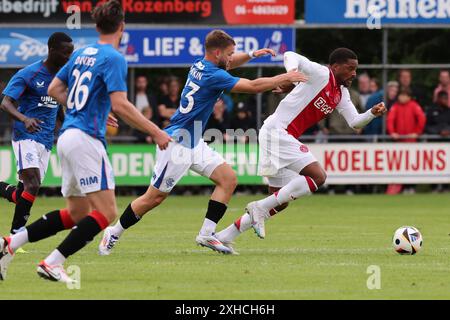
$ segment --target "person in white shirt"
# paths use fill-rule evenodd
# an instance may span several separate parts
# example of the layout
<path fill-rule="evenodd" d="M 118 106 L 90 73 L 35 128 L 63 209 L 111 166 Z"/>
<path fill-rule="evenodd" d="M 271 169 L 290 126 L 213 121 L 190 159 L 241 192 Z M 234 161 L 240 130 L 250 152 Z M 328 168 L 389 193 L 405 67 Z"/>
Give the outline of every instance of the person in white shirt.
<path fill-rule="evenodd" d="M 287 71 L 298 70 L 308 76 L 308 81 L 288 88 L 280 88 L 279 92 L 291 90 L 289 94 L 282 100 L 274 113 L 266 119 L 259 133 L 259 175 L 267 177 L 269 184 L 269 192 L 273 194 L 264 199 L 249 203 L 246 208 L 247 213 L 240 217 L 231 225 L 215 235 L 219 240 L 226 243 L 231 243 L 238 235 L 252 227 L 260 238 L 265 238 L 265 220 L 287 207 L 288 202 L 312 193 L 326 182 L 326 173 L 306 145 L 302 144 L 298 139 L 307 129 L 322 120 L 335 109 L 344 117 L 349 126 L 355 129 L 362 128 L 375 118 L 383 115 L 387 111 L 383 103 L 379 103 L 365 113 L 359 114 L 351 101 L 348 89 L 355 78 L 358 61 L 356 54 L 348 48 L 339 48 L 331 53 L 328 67 L 312 62 L 305 57 L 293 52 L 285 52 L 284 57 L 284 64 Z"/>

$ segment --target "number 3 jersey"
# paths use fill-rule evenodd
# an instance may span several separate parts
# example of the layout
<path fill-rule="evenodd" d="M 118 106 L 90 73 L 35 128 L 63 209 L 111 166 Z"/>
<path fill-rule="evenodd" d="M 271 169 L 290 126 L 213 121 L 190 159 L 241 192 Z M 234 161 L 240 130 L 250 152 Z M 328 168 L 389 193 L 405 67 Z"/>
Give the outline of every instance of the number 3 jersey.
<path fill-rule="evenodd" d="M 60 70 L 56 76 L 68 86 L 68 91 L 67 108 L 65 120 L 61 130 L 61 134 L 66 130 L 70 128 L 76 128 L 101 141 L 106 147 L 106 142 L 105 138 L 107 117 L 111 110 L 111 103 L 109 94 L 118 91 L 127 91 L 126 78 L 127 80 L 127 63 L 124 57 L 111 44 L 95 44 L 80 49 L 75 52 L 67 64 Z"/>
<path fill-rule="evenodd" d="M 11 79 L 3 92 L 4 95 L 10 97 L 18 103 L 18 110 L 28 118 L 36 118 L 42 121 L 41 125 L 41 131 L 30 133 L 26 130 L 24 123 L 19 121 L 14 121 L 13 137 L 13 141 L 18 141 L 30 139 L 39 143 L 45 146 L 47 150 L 51 150 L 53 145 L 55 125 L 59 104 L 47 94 L 48 87 L 54 76 L 46 68 L 43 61 L 38 61 L 18 71 Z"/>
<path fill-rule="evenodd" d="M 165 127 L 165 131 L 178 142 L 184 146 L 190 148 L 194 148 L 198 143 L 202 137 L 209 119 L 213 111 L 215 103 L 224 91 L 230 91 L 236 84 L 239 80 L 239 78 L 231 76 L 228 72 L 222 69 L 205 59 L 199 59 L 192 65 L 185 85 L 182 91 L 180 105 L 175 114 L 171 117 L 169 126 Z"/>

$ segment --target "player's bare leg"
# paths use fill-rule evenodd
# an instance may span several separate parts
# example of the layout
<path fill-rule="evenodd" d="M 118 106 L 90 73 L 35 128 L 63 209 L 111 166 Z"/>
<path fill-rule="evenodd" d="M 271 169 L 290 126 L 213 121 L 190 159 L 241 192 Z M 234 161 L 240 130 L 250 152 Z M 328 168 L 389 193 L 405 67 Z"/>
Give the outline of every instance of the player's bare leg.
<path fill-rule="evenodd" d="M 99 255 L 109 255 L 122 234 L 129 228 L 139 222 L 144 215 L 161 204 L 168 196 L 170 194 L 161 191 L 150 185 L 146 192 L 141 196 L 130 203 L 114 226 L 109 227 L 105 229 L 102 239 L 99 245 Z"/>
<path fill-rule="evenodd" d="M 196 238 L 196 242 L 200 245 L 221 253 L 229 254 L 233 253 L 233 248 L 223 243 L 215 237 L 215 231 L 217 224 L 223 217 L 227 209 L 227 205 L 229 202 L 237 185 L 237 178 L 235 173 L 229 164 L 223 163 L 214 170 L 209 179 L 214 182 L 216 186 L 209 202 L 207 212 L 202 226 L 198 236 Z"/>

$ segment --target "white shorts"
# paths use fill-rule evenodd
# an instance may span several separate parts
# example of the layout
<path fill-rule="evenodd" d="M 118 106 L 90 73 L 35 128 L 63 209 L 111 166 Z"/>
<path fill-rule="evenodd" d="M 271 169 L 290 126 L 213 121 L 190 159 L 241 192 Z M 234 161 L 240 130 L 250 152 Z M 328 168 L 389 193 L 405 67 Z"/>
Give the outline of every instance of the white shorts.
<path fill-rule="evenodd" d="M 151 185 L 162 192 L 169 193 L 179 181 L 190 169 L 203 176 L 209 178 L 213 172 L 218 166 L 222 165 L 225 161 L 222 156 L 207 145 L 202 138 L 195 148 L 191 149 L 183 146 L 176 142 L 171 142 L 166 150 L 161 150 L 157 147 L 156 162 L 151 181 Z"/>
<path fill-rule="evenodd" d="M 15 154 L 17 169 L 17 173 L 25 169 L 34 168 L 38 168 L 40 172 L 41 183 L 44 179 L 48 166 L 51 152 L 42 144 L 37 142 L 33 140 L 28 139 L 26 140 L 16 141 L 12 141 L 12 146 Z"/>
<path fill-rule="evenodd" d="M 78 129 L 68 129 L 58 138 L 57 149 L 58 155 L 61 161 L 62 177 L 62 187 L 61 191 L 64 197 L 81 197 L 87 194 L 103 190 L 114 190 L 115 186 L 113 171 L 104 146 L 101 141 L 92 137 Z"/>
<path fill-rule="evenodd" d="M 264 124 L 259 133 L 259 152 L 258 175 L 266 177 L 270 186 L 280 188 L 284 186 L 300 174 L 303 169 L 310 164 L 317 161 L 317 160 L 306 145 L 303 144 L 292 136 L 285 130 L 278 128 L 267 128 Z"/>

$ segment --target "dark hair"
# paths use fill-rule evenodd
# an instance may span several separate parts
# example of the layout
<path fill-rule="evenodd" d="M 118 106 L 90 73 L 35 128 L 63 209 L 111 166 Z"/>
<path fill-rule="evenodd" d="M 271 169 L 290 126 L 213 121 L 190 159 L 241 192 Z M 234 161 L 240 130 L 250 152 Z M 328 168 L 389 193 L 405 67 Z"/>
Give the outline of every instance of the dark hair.
<path fill-rule="evenodd" d="M 408 88 L 403 88 L 399 91 L 398 95 L 400 96 L 401 95 L 406 95 L 410 97 L 412 97 L 412 93 L 410 89 Z"/>
<path fill-rule="evenodd" d="M 409 73 L 411 76 L 412 74 L 410 69 L 400 69 L 398 72 L 398 74 L 399 78 L 401 74 L 405 72 Z"/>
<path fill-rule="evenodd" d="M 438 98 L 443 97 L 443 96 L 448 97 L 448 92 L 443 90 L 441 91 L 439 91 L 437 95 Z"/>
<path fill-rule="evenodd" d="M 51 48 L 56 49 L 60 47 L 63 42 L 67 42 L 71 43 L 73 41 L 71 37 L 66 34 L 62 32 L 55 32 L 49 37 L 48 42 L 48 48 L 51 49 Z"/>
<path fill-rule="evenodd" d="M 373 81 L 377 86 L 378 87 L 380 87 L 380 81 L 376 78 L 374 77 L 369 80 Z"/>
<path fill-rule="evenodd" d="M 93 10 L 91 14 L 92 18 L 95 22 L 97 27 L 101 34 L 111 34 L 116 32 L 119 28 L 121 24 L 124 20 L 124 14 L 123 9 L 121 3 L 117 0 L 111 0 L 98 6 Z"/>
<path fill-rule="evenodd" d="M 231 45 L 236 45 L 236 44 L 232 37 L 222 30 L 213 30 L 206 36 L 205 45 L 206 52 L 215 49 L 224 49 Z"/>
<path fill-rule="evenodd" d="M 346 63 L 346 62 L 351 59 L 358 60 L 357 56 L 355 52 L 347 48 L 340 48 L 336 49 L 330 54 L 329 59 L 329 65 Z"/>

